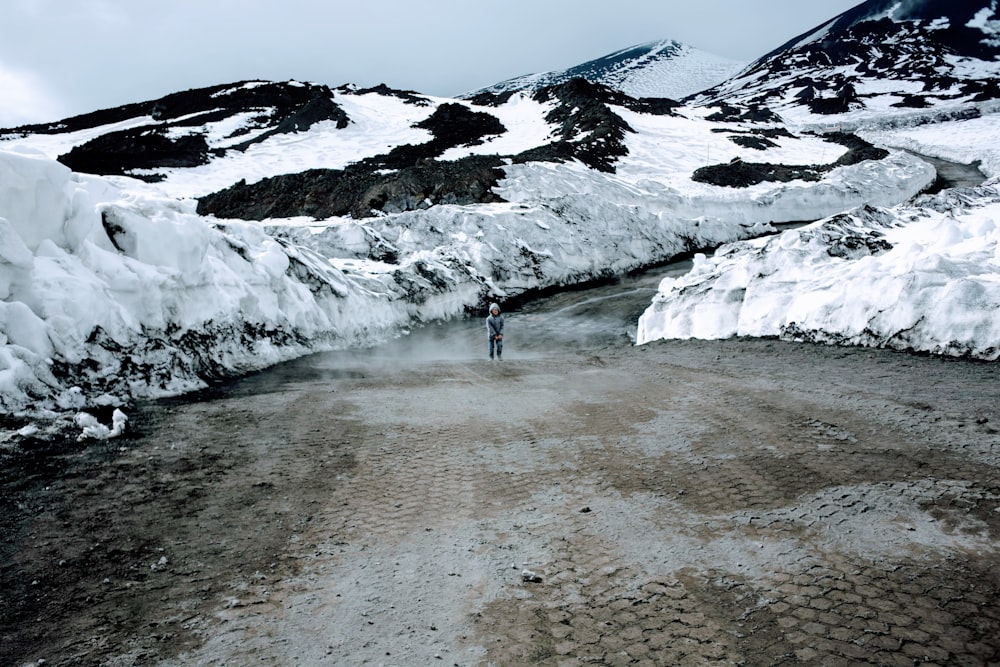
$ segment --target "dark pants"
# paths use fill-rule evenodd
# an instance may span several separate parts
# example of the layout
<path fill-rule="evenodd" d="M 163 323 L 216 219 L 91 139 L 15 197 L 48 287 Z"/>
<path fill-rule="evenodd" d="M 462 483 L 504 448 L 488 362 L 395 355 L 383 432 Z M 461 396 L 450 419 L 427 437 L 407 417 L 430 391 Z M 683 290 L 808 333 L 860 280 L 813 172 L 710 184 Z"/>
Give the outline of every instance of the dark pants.
<path fill-rule="evenodd" d="M 494 347 L 495 347 L 497 359 L 502 356 L 502 352 L 503 340 L 491 336 L 489 339 L 489 355 L 490 359 L 494 359 Z"/>

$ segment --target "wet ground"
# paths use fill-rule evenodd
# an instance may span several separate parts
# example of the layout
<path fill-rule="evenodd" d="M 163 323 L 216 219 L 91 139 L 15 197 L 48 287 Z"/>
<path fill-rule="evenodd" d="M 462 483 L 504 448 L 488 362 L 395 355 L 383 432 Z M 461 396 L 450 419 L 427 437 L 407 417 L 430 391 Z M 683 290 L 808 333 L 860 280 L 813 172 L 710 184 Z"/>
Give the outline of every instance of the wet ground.
<path fill-rule="evenodd" d="M 317 355 L 190 397 L 142 405 L 132 412 L 129 436 L 100 444 L 37 442 L 3 467 L 0 560 L 0 665 L 99 665 L 782 665 L 1000 665 L 1000 365 L 888 352 L 756 340 L 660 342 L 636 348 L 629 344 L 637 314 L 648 303 L 661 274 L 679 266 L 596 289 L 565 293 L 509 313 L 505 361 L 489 363 L 481 320 L 428 327 L 372 352 Z"/>

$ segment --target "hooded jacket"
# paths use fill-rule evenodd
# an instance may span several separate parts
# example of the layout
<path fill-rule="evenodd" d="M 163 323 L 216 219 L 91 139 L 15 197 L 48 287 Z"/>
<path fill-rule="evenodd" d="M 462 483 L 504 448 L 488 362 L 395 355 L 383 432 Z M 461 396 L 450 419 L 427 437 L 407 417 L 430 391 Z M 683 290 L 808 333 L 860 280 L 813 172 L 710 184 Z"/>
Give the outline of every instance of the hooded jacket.
<path fill-rule="evenodd" d="M 497 335 L 503 334 L 504 330 L 504 318 L 497 303 L 492 303 L 489 308 L 490 314 L 486 319 L 488 336 L 491 340 Z M 493 314 L 493 310 L 497 310 L 498 314 L 494 316 Z"/>

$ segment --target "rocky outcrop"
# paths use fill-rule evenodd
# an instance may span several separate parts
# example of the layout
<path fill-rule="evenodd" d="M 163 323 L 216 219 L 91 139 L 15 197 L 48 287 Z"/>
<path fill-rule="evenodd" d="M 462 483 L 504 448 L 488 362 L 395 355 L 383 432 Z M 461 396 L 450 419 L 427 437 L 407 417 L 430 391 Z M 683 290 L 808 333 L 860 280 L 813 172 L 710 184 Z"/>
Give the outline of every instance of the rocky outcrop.
<path fill-rule="evenodd" d="M 127 121 L 135 121 L 135 126 L 128 129 L 106 132 L 59 157 L 59 161 L 75 171 L 103 175 L 131 175 L 149 181 L 161 180 L 155 172 L 157 168 L 189 167 L 205 164 L 214 155 L 222 155 L 229 150 L 241 151 L 274 135 L 302 131 L 321 121 L 333 121 L 342 129 L 350 122 L 346 114 L 334 101 L 332 91 L 326 86 L 293 82 L 268 82 L 247 81 L 180 92 L 155 100 L 98 111 L 49 124 L 25 126 L 0 132 L 0 137 L 27 134 L 57 134 L 97 128 Z M 222 139 L 224 148 L 210 146 L 204 126 L 247 112 L 255 114 Z"/>
<path fill-rule="evenodd" d="M 422 144 L 403 144 L 387 153 L 362 160 L 344 169 L 317 169 L 269 178 L 249 185 L 242 181 L 221 191 L 202 197 L 199 201 L 197 212 L 221 217 L 259 220 L 272 217 L 308 216 L 318 218 L 350 215 L 357 218 L 427 207 L 438 203 L 465 204 L 501 201 L 491 190 L 503 175 L 498 168 L 502 163 L 500 156 L 473 156 L 454 161 L 438 161 L 438 157 L 451 148 L 478 145 L 488 136 L 503 134 L 506 130 L 496 117 L 456 103 L 446 103 L 439 106 L 430 117 L 414 125 L 430 132 L 433 139 Z"/>
<path fill-rule="evenodd" d="M 468 204 L 503 201 L 491 191 L 502 176 L 500 157 L 473 156 L 448 163 L 427 158 L 415 165 L 384 175 L 370 164 L 342 170 L 319 169 L 269 178 L 249 185 L 242 181 L 221 191 L 200 198 L 197 209 L 199 214 L 228 218 L 259 220 L 275 217 L 307 216 L 319 219 L 338 216 L 368 217 L 382 212 L 389 213 L 428 207 L 435 204 Z"/>
<path fill-rule="evenodd" d="M 198 212 L 226 218 L 255 219 L 302 216 L 318 218 L 349 215 L 358 218 L 424 208 L 438 204 L 471 204 L 503 201 L 492 191 L 502 176 L 504 163 L 577 160 L 599 171 L 613 172 L 616 159 L 628 153 L 624 138 L 631 128 L 611 107 L 620 106 L 644 113 L 671 114 L 678 103 L 663 99 L 635 99 L 601 85 L 579 79 L 538 91 L 533 98 L 553 105 L 545 119 L 554 127 L 554 141 L 515 155 L 472 156 L 450 162 L 439 159 L 448 149 L 479 145 L 489 137 L 506 133 L 506 129 L 495 116 L 460 103 L 443 103 L 426 119 L 413 126 L 430 131 L 432 139 L 424 143 L 399 145 L 387 153 L 367 158 L 342 169 L 323 169 L 273 177 L 251 184 L 242 182 L 199 199 Z M 484 94 L 475 98 L 483 110 L 510 97 Z M 418 104 L 420 100 L 404 96 L 408 103 Z"/>
<path fill-rule="evenodd" d="M 634 131 L 611 107 L 618 106 L 642 113 L 661 115 L 669 115 L 680 103 L 660 98 L 636 99 L 606 86 L 578 78 L 559 85 L 541 89 L 532 96 L 539 102 L 555 102 L 556 106 L 545 118 L 556 127 L 557 141 L 519 157 L 523 159 L 540 160 L 557 160 L 576 159 L 599 171 L 614 173 L 614 162 L 629 152 L 625 144 L 625 133 Z"/>
<path fill-rule="evenodd" d="M 819 181 L 824 174 L 838 167 L 851 165 L 866 160 L 878 160 L 889 156 L 889 151 L 875 147 L 855 135 L 842 133 L 831 133 L 823 136 L 827 140 L 847 146 L 849 150 L 836 161 L 825 165 L 782 165 L 766 163 L 749 162 L 737 159 L 725 164 L 711 165 L 697 169 L 692 176 L 692 180 L 713 185 L 738 188 L 751 186 L 764 182 L 789 182 L 795 180 L 811 182 Z"/>

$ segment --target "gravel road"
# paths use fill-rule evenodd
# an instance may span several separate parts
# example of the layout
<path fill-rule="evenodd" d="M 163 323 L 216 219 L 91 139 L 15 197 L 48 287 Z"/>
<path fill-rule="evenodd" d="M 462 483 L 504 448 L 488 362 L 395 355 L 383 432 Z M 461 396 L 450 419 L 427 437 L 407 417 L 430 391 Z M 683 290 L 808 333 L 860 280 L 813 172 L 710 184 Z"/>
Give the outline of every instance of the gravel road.
<path fill-rule="evenodd" d="M 774 664 L 982 665 L 1000 662 L 1000 411 L 1000 366 L 873 350 L 846 349 L 769 341 L 671 342 L 519 357 L 513 334 L 503 363 L 472 357 L 449 360 L 412 352 L 369 359 L 320 354 L 200 395 L 142 406 L 127 438 L 98 446 L 69 445 L 22 463 L 20 478 L 6 477 L 1 663 L 64 665 L 615 665 Z"/>

